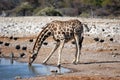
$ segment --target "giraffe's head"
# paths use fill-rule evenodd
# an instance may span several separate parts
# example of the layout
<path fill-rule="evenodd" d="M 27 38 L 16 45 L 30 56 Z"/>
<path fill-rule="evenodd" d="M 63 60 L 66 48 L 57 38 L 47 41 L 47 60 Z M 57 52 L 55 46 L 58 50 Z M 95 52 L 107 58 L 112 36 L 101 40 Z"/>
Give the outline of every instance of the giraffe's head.
<path fill-rule="evenodd" d="M 29 51 L 29 65 L 31 65 L 36 58 L 37 56 L 37 54 L 33 54 L 33 52 Z"/>

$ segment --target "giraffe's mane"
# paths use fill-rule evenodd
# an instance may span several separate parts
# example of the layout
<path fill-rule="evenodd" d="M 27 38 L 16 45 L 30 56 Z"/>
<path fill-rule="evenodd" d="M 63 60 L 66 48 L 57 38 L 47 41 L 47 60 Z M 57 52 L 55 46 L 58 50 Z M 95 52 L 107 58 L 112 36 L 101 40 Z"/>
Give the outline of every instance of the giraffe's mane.
<path fill-rule="evenodd" d="M 43 33 L 45 29 L 46 31 L 46 29 L 50 23 L 47 23 L 42 29 L 42 30 L 38 35 L 39 37 L 42 33 L 42 31 Z M 34 45 L 33 50 L 34 50 L 36 43 L 37 45 L 37 41 L 39 38 L 38 36 Z"/>

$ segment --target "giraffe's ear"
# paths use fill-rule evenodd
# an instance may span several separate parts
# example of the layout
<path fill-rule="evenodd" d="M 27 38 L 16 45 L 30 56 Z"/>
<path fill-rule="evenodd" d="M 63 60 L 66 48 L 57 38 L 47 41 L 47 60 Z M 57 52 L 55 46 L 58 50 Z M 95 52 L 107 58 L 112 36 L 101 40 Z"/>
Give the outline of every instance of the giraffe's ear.
<path fill-rule="evenodd" d="M 28 55 L 30 59 L 32 56 L 32 52 L 31 51 L 27 52 L 30 53 Z"/>
<path fill-rule="evenodd" d="M 32 54 L 32 52 L 30 51 L 27 53 Z"/>

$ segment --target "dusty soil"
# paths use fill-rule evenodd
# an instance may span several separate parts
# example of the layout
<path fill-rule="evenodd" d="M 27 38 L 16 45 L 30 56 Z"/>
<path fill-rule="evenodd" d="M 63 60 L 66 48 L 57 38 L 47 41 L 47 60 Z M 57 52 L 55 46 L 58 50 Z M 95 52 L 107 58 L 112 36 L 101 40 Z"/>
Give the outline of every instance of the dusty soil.
<path fill-rule="evenodd" d="M 89 49 L 84 47 L 82 48 L 82 52 L 80 60 L 80 63 L 77 65 L 72 64 L 72 60 L 74 59 L 74 55 L 76 48 L 75 50 L 75 45 L 70 42 L 66 44 L 63 50 L 62 55 L 62 66 L 67 68 L 71 69 L 71 71 L 70 73 L 66 73 L 61 75 L 55 75 L 39 77 L 32 78 L 26 79 L 25 80 L 44 80 L 48 79 L 49 80 L 67 80 L 65 79 L 74 80 L 115 80 L 120 79 L 120 49 L 119 44 L 114 43 L 112 42 L 108 42 L 112 44 L 112 46 L 111 46 L 107 43 L 102 43 L 96 42 L 92 39 L 89 37 L 85 37 L 83 44 L 88 44 L 95 43 L 97 47 L 98 46 L 99 46 L 107 44 L 110 48 L 111 49 L 102 49 L 94 50 L 94 47 L 93 49 Z M 27 54 L 23 57 L 25 58 L 18 59 L 18 61 L 27 62 L 28 62 L 28 56 L 26 56 L 30 53 L 27 53 L 31 50 L 35 40 L 34 38 L 33 42 L 30 42 L 31 38 L 33 39 L 33 37 L 29 37 L 27 38 L 19 38 L 16 42 L 15 40 L 11 40 L 8 38 L 1 38 L 0 40 L 4 42 L 2 45 L 1 47 L 1 51 L 4 56 L 10 56 L 11 52 L 13 52 L 16 57 L 20 57 L 18 56 L 22 53 L 23 53 Z M 42 63 L 42 62 L 48 55 L 54 45 L 55 45 L 51 38 L 50 38 L 44 42 L 49 42 L 48 45 L 43 45 L 36 60 L 35 59 L 35 63 Z M 58 57 L 57 50 L 48 62 L 48 64 L 56 66 L 58 58 Z M 13 45 L 7 46 L 3 45 L 6 41 L 7 42 Z M 16 50 L 18 49 L 15 48 L 18 43 L 20 44 L 20 49 Z M 24 46 L 27 46 L 27 50 L 22 50 L 23 45 Z M 71 45 L 72 46 L 67 46 L 67 45 Z"/>
<path fill-rule="evenodd" d="M 68 80 L 66 79 L 71 80 L 120 80 L 120 42 L 120 37 L 119 32 L 113 35 L 109 34 L 109 36 L 106 36 L 100 34 L 96 37 L 95 33 L 90 34 L 90 33 L 85 34 L 84 36 L 85 38 L 83 42 L 83 47 L 81 51 L 80 61 L 78 65 L 71 64 L 74 58 L 74 56 L 76 49 L 74 44 L 72 44 L 72 42 L 73 40 L 65 44 L 64 48 L 62 52 L 62 59 L 61 64 L 62 62 L 62 67 L 65 67 L 71 69 L 71 72 L 69 73 L 61 74 L 46 76 L 39 76 L 31 78 L 23 79 L 21 80 Z M 31 51 L 33 47 L 35 40 L 37 36 L 34 34 L 35 35 L 19 36 L 17 37 L 13 35 L 9 36 L 3 36 L 2 32 L 1 34 L 0 41 L 0 56 L 3 57 L 9 57 L 13 52 L 15 57 L 19 57 L 21 55 L 19 54 L 25 53 L 25 55 L 23 58 L 19 58 L 18 61 L 24 62 L 28 62 L 28 59 L 29 51 Z M 55 43 L 52 38 L 53 37 L 49 37 L 45 42 L 40 50 L 38 55 L 37 58 L 34 63 L 42 63 L 43 60 L 47 57 L 49 53 L 55 45 Z M 56 51 L 47 63 L 50 65 L 52 65 L 56 66 L 58 58 L 58 56 L 57 51 Z M 99 38 L 99 41 L 95 41 L 95 38 Z M 101 39 L 105 41 L 101 42 L 100 41 Z M 120 25 L 119 23 L 118 28 L 119 30 Z M 113 24 L 117 22 L 114 22 L 110 24 Z M 47 46 L 45 43 L 48 43 Z M 107 35 L 107 33 L 105 34 Z M 25 48 L 26 46 L 26 50 Z M 109 21 L 108 22 L 109 24 Z M 11 37 L 12 36 L 14 37 Z"/>

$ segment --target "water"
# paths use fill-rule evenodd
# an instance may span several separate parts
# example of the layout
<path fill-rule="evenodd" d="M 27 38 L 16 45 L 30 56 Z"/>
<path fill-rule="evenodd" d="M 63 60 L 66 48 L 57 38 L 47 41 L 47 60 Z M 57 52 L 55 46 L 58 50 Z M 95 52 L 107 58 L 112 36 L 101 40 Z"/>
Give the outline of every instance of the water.
<path fill-rule="evenodd" d="M 14 80 L 16 76 L 19 76 L 23 78 L 27 78 L 36 76 L 40 75 L 38 76 L 49 75 L 53 74 L 53 71 L 57 71 L 57 73 L 65 73 L 70 72 L 70 70 L 65 68 L 60 68 L 60 69 L 56 67 L 52 66 L 45 65 L 39 64 L 32 64 L 32 66 L 28 66 L 28 64 L 26 63 L 22 63 L 11 60 L 10 59 L 0 58 L 0 80 Z"/>

